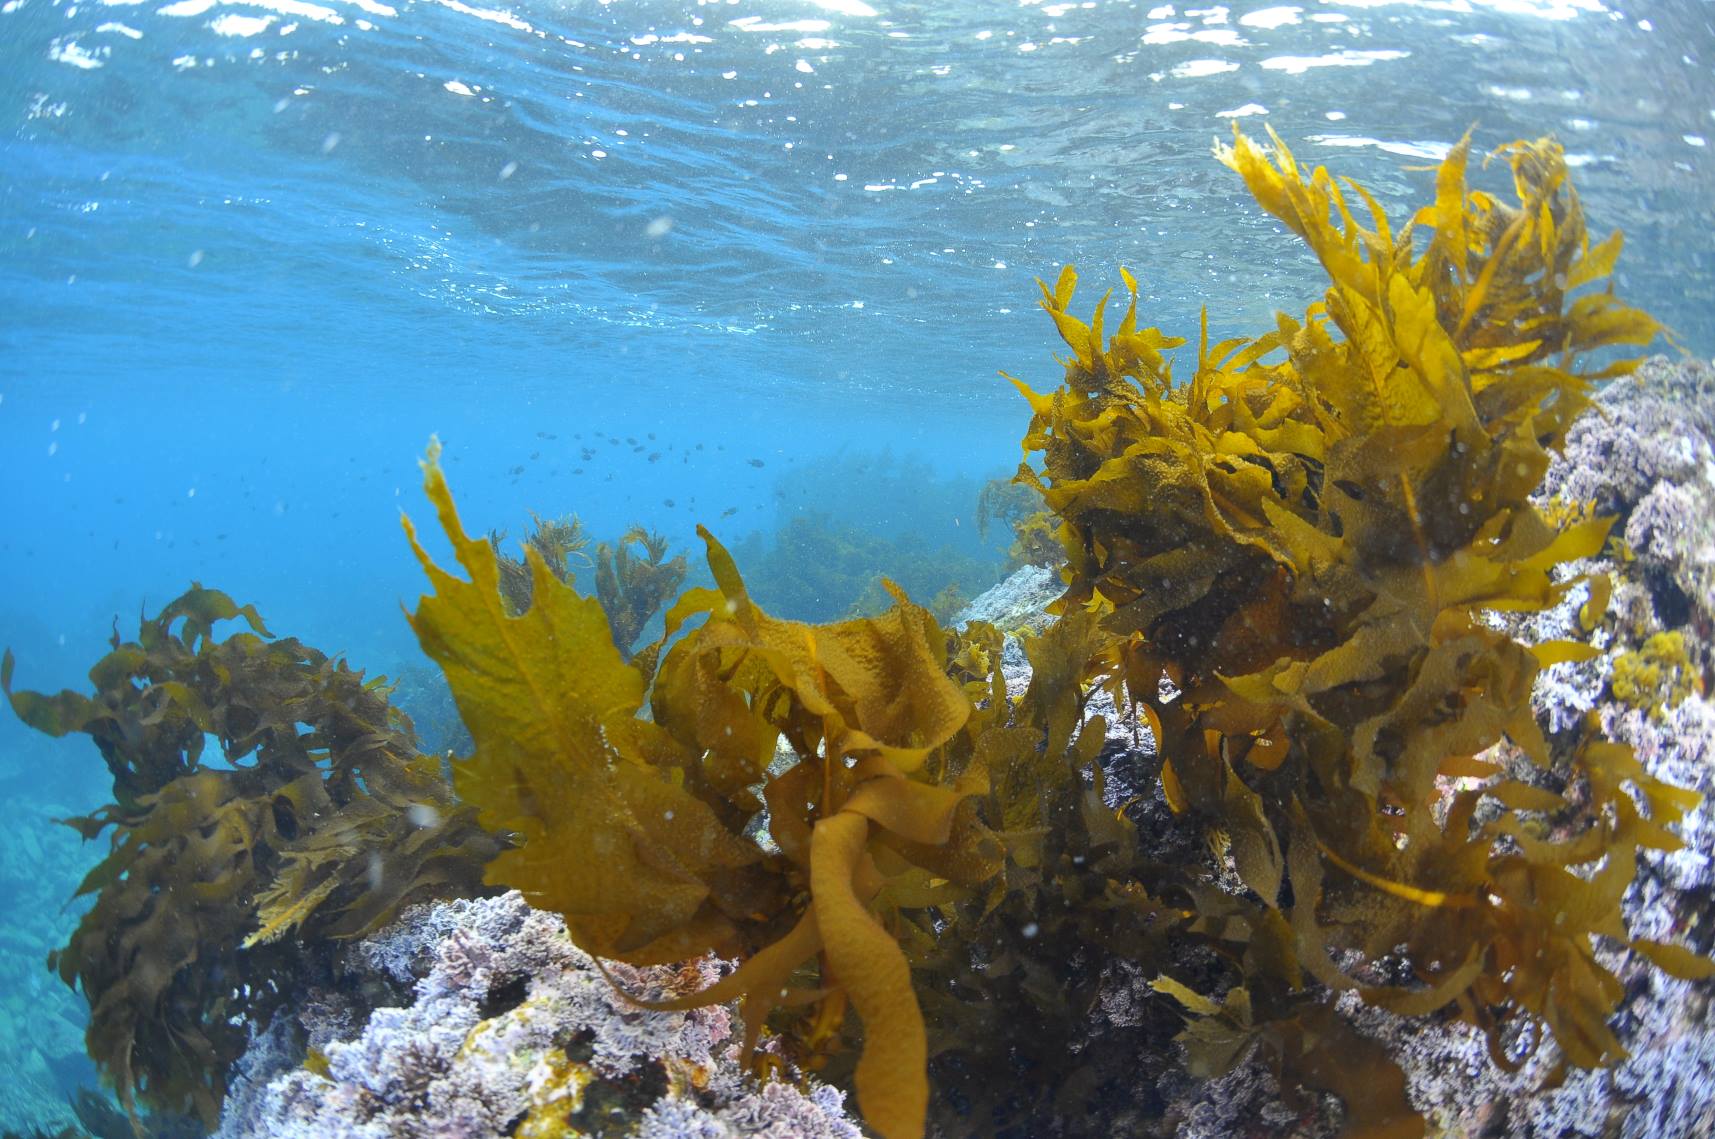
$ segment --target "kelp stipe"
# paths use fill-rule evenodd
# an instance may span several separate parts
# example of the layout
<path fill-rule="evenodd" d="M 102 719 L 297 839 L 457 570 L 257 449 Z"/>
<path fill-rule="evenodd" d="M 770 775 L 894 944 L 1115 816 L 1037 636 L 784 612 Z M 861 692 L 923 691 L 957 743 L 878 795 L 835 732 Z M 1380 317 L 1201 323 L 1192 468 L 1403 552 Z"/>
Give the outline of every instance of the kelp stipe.
<path fill-rule="evenodd" d="M 1068 267 L 1042 301 L 1071 351 L 1060 390 L 1028 397 L 1033 413 L 1020 480 L 1038 488 L 1063 523 L 1068 588 L 1060 612 L 1098 614 L 1127 693 L 1155 730 L 1166 803 L 1221 835 L 1269 949 L 1217 1003 L 1166 977 L 1159 983 L 1196 1017 L 1186 1043 L 1211 1071 L 1239 1055 L 1232 1041 L 1310 1022 L 1284 1004 L 1272 1030 L 1249 999 L 1260 984 L 1300 991 L 1301 974 L 1407 1016 L 1448 1008 L 1485 1031 L 1497 1063 L 1516 1066 L 1501 1042 L 1518 1020 L 1547 1025 L 1568 1063 L 1594 1067 L 1625 1055 L 1606 1023 L 1621 988 L 1592 952 L 1596 936 L 1628 940 L 1619 909 L 1639 848 L 1677 849 L 1670 829 L 1697 798 L 1651 778 L 1625 747 L 1588 735 L 1556 769 L 1528 702 L 1539 666 L 1594 653 L 1575 641 L 1524 646 L 1484 622 L 1485 612 L 1550 609 L 1583 579 L 1557 580 L 1554 569 L 1602 549 L 1607 519 L 1551 524 L 1528 499 L 1596 379 L 1628 372 L 1634 361 L 1575 371 L 1579 353 L 1652 340 L 1659 325 L 1605 291 L 1580 291 L 1610 275 L 1621 238 L 1590 245 L 1559 147 L 1550 142 L 1505 146 L 1519 205 L 1465 189 L 1466 139 L 1441 164 L 1435 201 L 1397 234 L 1362 186 L 1373 229 L 1356 221 L 1338 184 L 1321 168 L 1306 177 L 1277 136 L 1274 162 L 1236 129 L 1233 147 L 1217 149 L 1261 204 L 1309 244 L 1332 280 L 1324 301 L 1255 340 L 1199 341 L 1193 374 L 1176 387 L 1163 351 L 1182 342 L 1137 325 L 1135 279 L 1121 270 L 1130 301 L 1113 336 L 1104 336 L 1105 299 L 1087 324 L 1069 312 L 1077 275 Z M 1370 1115 L 1319 1061 L 1299 1073 L 1348 1098 L 1349 1129 L 1417 1130 L 1398 1110 Z M 1631 946 L 1679 976 L 1708 976 L 1712 964 L 1677 947 L 1639 940 Z M 1386 986 L 1355 977 L 1386 956 L 1409 972 L 1411 984 Z M 1561 838 L 1542 840 L 1528 818 L 1552 819 Z M 1433 229 L 1420 254 L 1413 229 Z M 1282 1063 L 1292 1048 L 1270 1041 Z"/>
<path fill-rule="evenodd" d="M 418 754 L 409 720 L 389 705 L 386 686 L 291 638 L 273 639 L 255 609 L 197 585 L 142 623 L 136 641 L 120 642 L 89 671 L 94 694 L 14 692 L 12 654 L 0 660 L 0 683 L 22 721 L 55 737 L 79 731 L 92 737 L 112 773 L 115 803 L 69 823 L 89 840 L 108 832 L 110 851 L 77 890 L 96 899 L 67 944 L 50 962 L 67 984 L 82 989 L 92 1008 L 86 1047 L 129 1111 L 140 1105 L 217 1123 L 229 1068 L 250 1042 L 250 1026 L 267 1023 L 313 956 L 305 945 L 370 933 L 413 902 L 480 890 L 481 867 L 504 843 L 475 825 L 475 811 L 454 802 L 436 758 Z M 234 619 L 249 628 L 218 639 L 214 626 Z M 204 748 L 211 737 L 222 750 L 218 763 L 204 763 Z"/>

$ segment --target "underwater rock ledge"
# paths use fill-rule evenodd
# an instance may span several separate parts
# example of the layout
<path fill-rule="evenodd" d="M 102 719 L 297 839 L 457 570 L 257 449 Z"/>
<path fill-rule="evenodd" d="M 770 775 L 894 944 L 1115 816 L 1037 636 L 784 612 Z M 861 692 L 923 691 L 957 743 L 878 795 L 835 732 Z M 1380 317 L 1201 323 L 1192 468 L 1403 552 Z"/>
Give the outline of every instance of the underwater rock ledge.
<path fill-rule="evenodd" d="M 498 897 L 422 905 L 345 951 L 340 990 L 314 990 L 251 1045 L 226 1101 L 218 1139 L 462 1139 L 506 1135 L 527 1139 L 568 1136 L 566 1114 L 589 1120 L 592 1131 L 641 1139 L 798 1139 L 860 1139 L 861 1133 L 843 1111 L 843 1092 L 818 1085 L 806 1095 L 785 1082 L 757 1086 L 736 1063 L 732 1016 L 720 1005 L 681 1013 L 646 1011 L 624 1001 L 591 958 L 569 942 L 561 917 L 532 909 L 516 891 Z M 715 979 L 719 965 L 707 960 L 680 967 L 609 966 L 615 980 L 636 996 L 660 999 L 705 987 Z M 412 1002 L 403 1007 L 367 1003 L 365 995 L 401 992 Z M 301 1031 L 307 1039 L 310 1059 L 302 1064 L 290 1039 Z"/>

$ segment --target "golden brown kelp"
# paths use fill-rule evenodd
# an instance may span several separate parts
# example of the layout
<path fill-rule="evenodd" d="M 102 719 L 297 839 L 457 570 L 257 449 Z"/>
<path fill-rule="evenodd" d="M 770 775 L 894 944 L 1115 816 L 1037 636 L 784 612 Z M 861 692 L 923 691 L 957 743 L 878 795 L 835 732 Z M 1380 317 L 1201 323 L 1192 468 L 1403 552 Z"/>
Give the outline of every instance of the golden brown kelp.
<path fill-rule="evenodd" d="M 588 568 L 595 564 L 586 551 L 590 540 L 577 516 L 548 519 L 533 515 L 533 531 L 523 542 L 524 548 L 535 550 L 558 581 L 569 581 L 577 568 Z M 488 540 L 498 558 L 501 591 L 515 613 L 529 608 L 531 579 L 526 561 L 506 555 L 502 550 L 506 535 L 504 530 L 489 531 Z"/>
<path fill-rule="evenodd" d="M 1308 243 L 1332 280 L 1324 301 L 1255 340 L 1199 341 L 1193 375 L 1176 387 L 1163 351 L 1183 342 L 1137 324 L 1135 280 L 1121 271 L 1131 299 L 1112 337 L 1104 335 L 1105 299 L 1088 325 L 1068 311 L 1077 277 L 1068 266 L 1042 300 L 1071 351 L 1062 388 L 1042 396 L 1021 385 L 1034 410 L 1025 450 L 1042 454 L 1041 469 L 1020 468 L 1060 518 L 1069 566 L 1061 612 L 1098 614 L 1127 692 L 1154 727 L 1167 803 L 1207 826 L 1247 890 L 1269 944 L 1219 1006 L 1168 979 L 1161 983 L 1210 1026 L 1187 1031 L 1193 1054 L 1219 1069 L 1239 1036 L 1260 1034 L 1252 989 L 1300 989 L 1299 972 L 1398 1012 L 1419 1016 L 1449 1006 L 1486 1031 L 1498 1063 L 1509 1026 L 1524 1019 L 1548 1025 L 1568 1062 L 1589 1067 L 1624 1055 L 1606 1023 L 1620 985 L 1593 955 L 1593 937 L 1626 938 L 1618 907 L 1639 849 L 1678 846 L 1668 829 L 1696 799 L 1649 777 L 1625 747 L 1589 738 L 1557 772 L 1529 705 L 1538 666 L 1594 652 L 1574 642 L 1525 647 L 1490 627 L 1485 612 L 1549 609 L 1577 584 L 1553 571 L 1602 549 L 1607 520 L 1552 525 L 1528 500 L 1596 378 L 1624 373 L 1632 362 L 1579 371 L 1579 353 L 1651 340 L 1657 323 L 1605 292 L 1579 291 L 1611 273 L 1619 235 L 1591 247 L 1559 147 L 1550 142 L 1507 146 L 1518 206 L 1465 188 L 1466 141 L 1440 167 L 1436 201 L 1397 233 L 1361 186 L 1372 227 L 1356 221 L 1341 187 L 1321 168 L 1306 176 L 1277 137 L 1274 161 L 1238 132 L 1220 155 L 1265 207 Z M 1677 973 L 1704 975 L 1710 964 L 1673 947 L 1635 940 L 1632 946 Z M 1334 1072 L 1329 1056 L 1300 1051 L 1299 1078 Z M 1361 981 L 1386 956 L 1409 984 Z M 1507 765 L 1501 743 L 1535 762 L 1534 776 Z M 1294 1049 L 1275 1039 L 1274 1054 L 1287 1068 Z M 1530 819 L 1554 823 L 1552 841 Z"/>
<path fill-rule="evenodd" d="M 89 840 L 108 832 L 110 851 L 77 891 L 96 900 L 52 965 L 91 1002 L 87 1047 L 126 1105 L 197 1114 L 211 1127 L 218 1118 L 229 1066 L 247 1046 L 252 1024 L 263 1024 L 290 993 L 286 983 L 303 965 L 303 942 L 365 935 L 419 899 L 477 891 L 483 865 L 503 844 L 476 826 L 474 809 L 454 803 L 437 759 L 417 753 L 409 721 L 389 706 L 384 686 L 294 639 L 272 639 L 253 607 L 237 607 L 225 594 L 196 586 L 141 625 L 137 641 L 120 643 L 90 670 L 94 694 L 12 691 L 12 654 L 5 654 L 0 680 L 19 718 L 52 736 L 81 732 L 92 736 L 113 775 L 116 802 L 87 817 L 66 820 Z M 237 618 L 249 628 L 218 640 L 214 625 Z M 213 762 L 203 754 L 210 740 L 220 749 Z"/>
<path fill-rule="evenodd" d="M 667 560 L 667 539 L 661 534 L 636 525 L 623 535 L 616 546 L 599 545 L 596 557 L 596 596 L 607 615 L 615 644 L 628 657 L 646 625 L 681 590 L 687 571 L 687 561 L 683 553 Z M 641 547 L 641 554 L 633 551 L 632 546 Z"/>
<path fill-rule="evenodd" d="M 810 1049 L 837 1042 L 850 1007 L 866 1029 L 855 1081 L 867 1119 L 888 1137 L 921 1133 L 926 1103 L 926 1037 L 904 953 L 881 915 L 951 899 L 999 872 L 999 845 L 968 804 L 989 786 L 967 730 L 973 706 L 948 671 L 948 640 L 926 612 L 902 598 L 882 616 L 813 626 L 771 618 L 752 603 L 727 552 L 704 532 L 717 589 L 689 590 L 667 615 L 667 636 L 701 619 L 660 658 L 644 720 L 645 676 L 620 656 L 600 605 L 556 580 L 540 557 L 530 552 L 533 606 L 515 617 L 506 608 L 492 547 L 465 535 L 432 450 L 425 486 L 469 581 L 445 573 L 416 547 L 434 588 L 411 617 L 424 648 L 444 669 L 475 742 L 475 755 L 455 767 L 456 787 L 489 824 L 519 831 L 523 843 L 494 862 L 489 876 L 564 914 L 573 937 L 590 952 L 636 963 L 668 961 L 707 951 L 741 955 L 745 963 L 700 1000 L 743 999 L 748 1041 L 754 1045 L 767 1012 L 781 1005 L 814 1007 L 802 1038 Z M 766 809 L 771 851 L 746 837 Z M 801 967 L 814 964 L 815 983 L 793 982 Z M 791 757 L 775 758 L 783 738 Z"/>

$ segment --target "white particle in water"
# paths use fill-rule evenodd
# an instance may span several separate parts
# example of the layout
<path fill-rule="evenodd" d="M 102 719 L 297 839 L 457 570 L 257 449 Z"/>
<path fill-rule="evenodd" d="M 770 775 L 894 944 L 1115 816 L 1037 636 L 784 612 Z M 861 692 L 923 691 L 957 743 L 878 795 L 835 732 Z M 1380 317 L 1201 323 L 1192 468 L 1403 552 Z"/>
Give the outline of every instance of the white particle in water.
<path fill-rule="evenodd" d="M 1023 926 L 1021 930 L 1022 935 L 1027 939 L 1033 939 L 1040 933 L 1040 928 L 1038 924 L 1034 922 L 1030 922 Z"/>

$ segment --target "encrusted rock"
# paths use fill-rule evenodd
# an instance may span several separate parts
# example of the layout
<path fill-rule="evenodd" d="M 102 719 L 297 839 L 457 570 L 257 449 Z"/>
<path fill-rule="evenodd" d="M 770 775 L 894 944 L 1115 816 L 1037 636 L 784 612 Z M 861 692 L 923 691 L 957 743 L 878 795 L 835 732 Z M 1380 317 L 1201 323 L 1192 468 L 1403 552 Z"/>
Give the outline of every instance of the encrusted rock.
<path fill-rule="evenodd" d="M 645 1000 L 696 992 L 718 979 L 720 963 L 708 959 L 677 967 L 636 968 L 610 964 L 612 980 L 567 938 L 561 918 L 531 908 L 515 891 L 500 897 L 416 907 L 393 926 L 354 946 L 346 956 L 347 985 L 311 995 L 294 1018 L 283 1018 L 252 1047 L 226 1104 L 220 1139 L 473 1139 L 510 1134 L 522 1139 L 573 1136 L 590 1131 L 649 1139 L 734 1139 L 745 1136 L 859 1139 L 860 1133 L 843 1111 L 841 1092 L 820 1086 L 806 1095 L 786 1084 L 755 1085 L 737 1067 L 731 1013 L 721 1005 L 677 1013 L 646 1010 L 624 999 L 614 984 Z M 362 992 L 396 993 L 408 984 L 409 1004 L 364 1008 Z"/>

